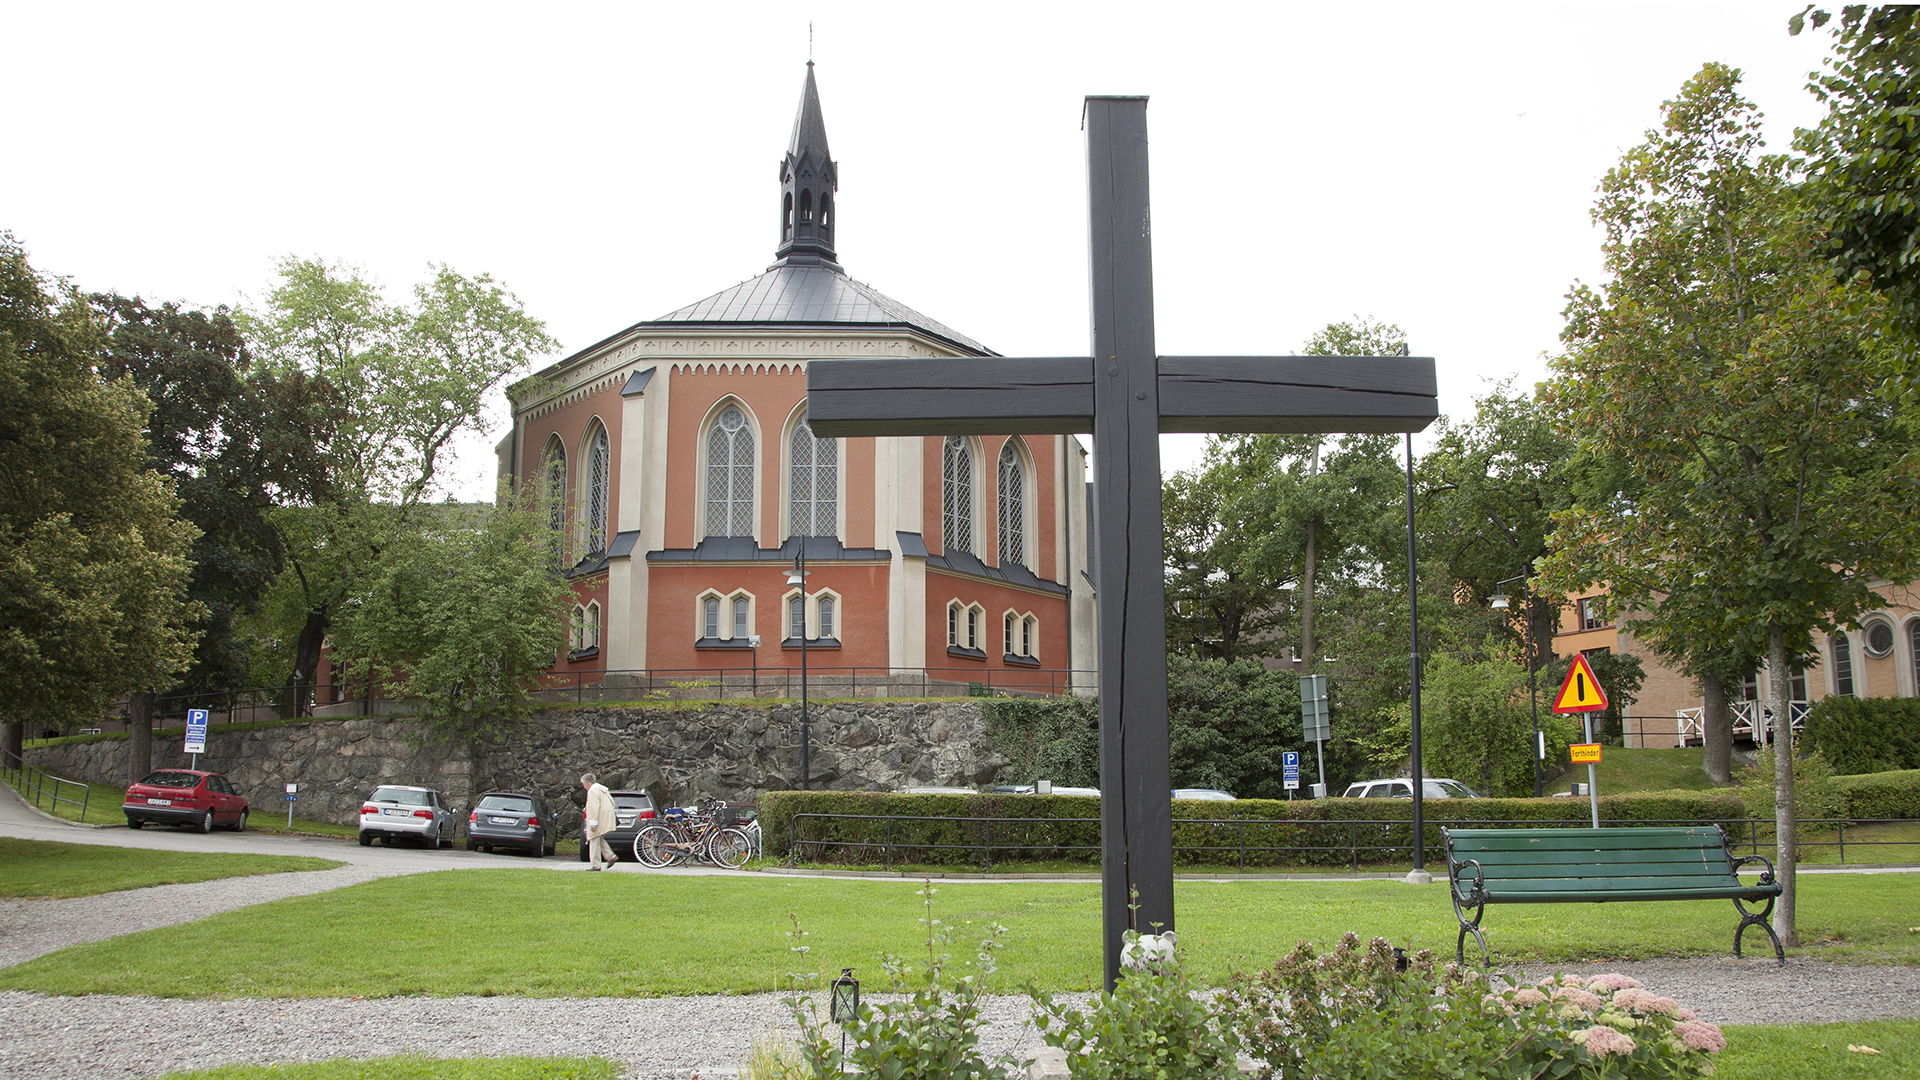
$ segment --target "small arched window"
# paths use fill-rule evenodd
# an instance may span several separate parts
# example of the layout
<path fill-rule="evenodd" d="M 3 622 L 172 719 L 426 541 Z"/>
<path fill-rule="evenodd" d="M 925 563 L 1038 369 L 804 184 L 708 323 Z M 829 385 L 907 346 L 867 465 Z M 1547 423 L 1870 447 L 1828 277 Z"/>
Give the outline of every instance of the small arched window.
<path fill-rule="evenodd" d="M 1002 567 L 1025 563 L 1024 481 L 1026 469 L 1013 439 L 1009 438 L 1001 451 L 997 472 L 997 494 L 999 563 Z"/>
<path fill-rule="evenodd" d="M 596 425 L 590 444 L 588 458 L 586 540 L 589 553 L 597 554 L 605 551 L 607 538 L 608 492 L 610 465 L 609 441 L 605 427 Z"/>
<path fill-rule="evenodd" d="M 796 594 L 788 600 L 788 640 L 798 641 L 806 638 L 805 599 L 802 594 Z"/>
<path fill-rule="evenodd" d="M 585 610 L 585 623 L 583 630 L 581 647 L 587 649 L 596 649 L 600 646 L 601 630 L 601 608 L 597 601 L 588 604 Z"/>
<path fill-rule="evenodd" d="M 1008 613 L 1003 618 L 1004 653 L 1011 655 L 1017 655 L 1016 646 L 1016 626 L 1017 620 L 1015 615 Z"/>
<path fill-rule="evenodd" d="M 961 645 L 960 627 L 961 613 L 961 606 L 956 602 L 950 604 L 947 611 L 948 647 L 957 647 Z"/>
<path fill-rule="evenodd" d="M 703 637 L 709 640 L 719 639 L 720 627 L 720 599 L 716 596 L 707 596 L 703 602 Z"/>
<path fill-rule="evenodd" d="M 790 192 L 783 196 L 781 230 L 781 237 L 783 242 L 791 238 L 793 225 L 793 198 Z"/>
<path fill-rule="evenodd" d="M 743 410 L 730 404 L 716 418 L 709 431 L 707 453 L 706 535 L 722 537 L 751 536 L 753 523 L 754 437 Z"/>
<path fill-rule="evenodd" d="M 799 206 L 799 221 L 803 224 L 811 224 L 813 220 L 813 204 L 810 190 L 802 190 Z"/>
<path fill-rule="evenodd" d="M 732 601 L 732 638 L 738 642 L 744 642 L 750 637 L 750 599 L 744 596 L 737 596 Z"/>
<path fill-rule="evenodd" d="M 818 638 L 835 638 L 834 626 L 835 606 L 834 598 L 828 596 L 818 596 L 816 600 L 816 604 L 818 628 Z"/>
<path fill-rule="evenodd" d="M 823 194 L 820 202 L 819 227 L 822 234 L 826 235 L 832 227 L 831 212 L 831 195 Z"/>
<path fill-rule="evenodd" d="M 973 551 L 973 474 L 971 449 L 966 438 L 949 435 L 945 440 L 943 451 L 942 541 L 945 552 Z"/>
<path fill-rule="evenodd" d="M 1029 615 L 1022 622 L 1022 638 L 1020 655 L 1030 658 L 1035 657 L 1035 640 L 1037 636 L 1037 619 Z"/>
<path fill-rule="evenodd" d="M 790 442 L 789 509 L 790 536 L 837 536 L 838 445 L 836 440 L 815 438 L 803 416 L 794 426 Z"/>

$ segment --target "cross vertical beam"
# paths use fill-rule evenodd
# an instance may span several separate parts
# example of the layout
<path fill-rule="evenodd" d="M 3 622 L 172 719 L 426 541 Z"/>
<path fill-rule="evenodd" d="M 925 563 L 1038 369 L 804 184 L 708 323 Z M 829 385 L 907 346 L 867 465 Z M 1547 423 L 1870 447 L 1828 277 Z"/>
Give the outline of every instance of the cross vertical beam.
<path fill-rule="evenodd" d="M 1174 929 L 1162 515 L 1161 508 L 1159 371 L 1154 329 L 1146 112 L 1145 97 L 1089 97 L 1084 115 L 1089 165 L 1095 494 L 1101 528 L 1097 537 L 1098 625 L 1103 659 L 1098 676 L 1101 745 L 1102 891 L 1104 959 L 1109 989 L 1119 968 L 1124 933 L 1130 926 L 1146 933 Z"/>

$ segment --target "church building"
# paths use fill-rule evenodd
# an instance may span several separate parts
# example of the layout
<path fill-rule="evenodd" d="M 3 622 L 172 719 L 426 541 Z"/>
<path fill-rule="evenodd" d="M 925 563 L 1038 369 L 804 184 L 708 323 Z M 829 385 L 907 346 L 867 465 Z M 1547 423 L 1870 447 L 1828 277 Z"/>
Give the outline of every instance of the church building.
<path fill-rule="evenodd" d="M 773 264 L 757 277 L 611 335 L 508 389 L 514 428 L 499 447 L 500 473 L 539 498 L 575 595 L 569 646 L 555 660 L 556 685 L 595 684 L 617 672 L 679 680 L 743 677 L 798 667 L 803 636 L 814 679 L 857 675 L 861 686 L 941 680 L 1064 692 L 1095 686 L 1094 600 L 1088 563 L 1087 454 L 1074 436 L 816 438 L 807 426 L 806 369 L 839 358 L 996 357 L 986 346 L 848 276 L 836 252 L 837 176 L 810 61 L 791 140 L 780 166 L 778 241 Z M 808 571 L 803 587 L 788 583 L 802 546 Z"/>

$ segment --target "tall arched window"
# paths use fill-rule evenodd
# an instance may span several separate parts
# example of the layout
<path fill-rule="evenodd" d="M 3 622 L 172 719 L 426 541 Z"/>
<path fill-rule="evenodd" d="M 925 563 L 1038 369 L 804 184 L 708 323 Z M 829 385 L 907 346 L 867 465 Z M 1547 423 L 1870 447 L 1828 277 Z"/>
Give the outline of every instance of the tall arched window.
<path fill-rule="evenodd" d="M 1852 658 L 1849 638 L 1844 634 L 1830 635 L 1829 642 L 1832 656 L 1835 696 L 1855 696 Z"/>
<path fill-rule="evenodd" d="M 1024 485 L 1025 469 L 1014 440 L 1010 438 L 1002 447 L 997 470 L 997 493 L 999 562 L 1002 567 L 1025 563 Z"/>
<path fill-rule="evenodd" d="M 606 549 L 607 531 L 608 492 L 610 465 L 609 442 L 606 429 L 597 425 L 590 444 L 588 456 L 586 539 L 589 553 L 600 553 Z"/>
<path fill-rule="evenodd" d="M 720 537 L 751 536 L 753 523 L 754 441 L 752 430 L 743 411 L 737 406 L 729 405 L 716 418 L 709 432 L 707 453 L 706 535 Z"/>
<path fill-rule="evenodd" d="M 973 474 L 971 449 L 965 437 L 947 436 L 943 451 L 943 501 L 942 505 L 943 547 L 946 552 L 973 550 Z"/>
<path fill-rule="evenodd" d="M 547 542 L 551 560 L 558 566 L 564 566 L 565 547 L 567 478 L 565 448 L 556 440 L 550 443 L 545 455 L 542 483 L 541 497 L 545 505 L 549 534 Z"/>
<path fill-rule="evenodd" d="M 1909 661 L 1912 669 L 1913 685 L 1915 694 L 1920 696 L 1920 620 L 1915 620 L 1908 623 L 1907 627 L 1909 650 Z"/>
<path fill-rule="evenodd" d="M 837 536 L 838 447 L 836 440 L 815 438 L 803 417 L 794 426 L 790 444 L 789 509 L 790 536 Z"/>

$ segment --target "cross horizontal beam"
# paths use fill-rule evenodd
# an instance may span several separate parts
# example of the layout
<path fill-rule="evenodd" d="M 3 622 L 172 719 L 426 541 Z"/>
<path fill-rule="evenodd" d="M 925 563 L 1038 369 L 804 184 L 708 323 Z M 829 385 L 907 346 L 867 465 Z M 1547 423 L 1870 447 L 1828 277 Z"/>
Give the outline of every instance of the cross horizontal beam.
<path fill-rule="evenodd" d="M 816 435 L 831 437 L 992 434 L 1067 434 L 1093 431 L 1094 365 L 1090 358 L 968 358 L 952 359 L 816 360 L 808 370 L 808 423 Z M 1437 418 L 1437 381 L 1431 357 L 1160 357 L 1158 363 L 1159 430 L 1163 432 L 1305 433 L 1310 432 L 1396 433 L 1422 430 Z"/>

